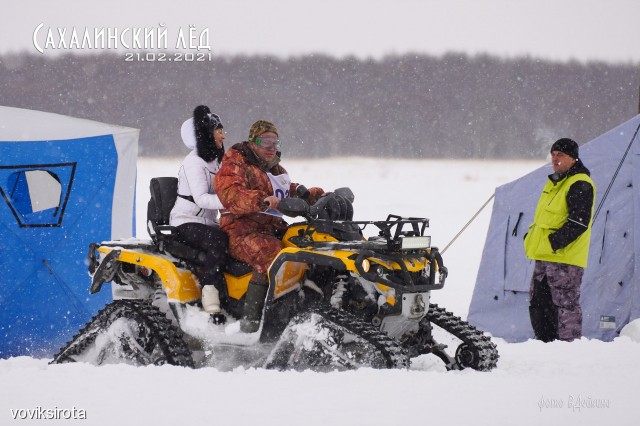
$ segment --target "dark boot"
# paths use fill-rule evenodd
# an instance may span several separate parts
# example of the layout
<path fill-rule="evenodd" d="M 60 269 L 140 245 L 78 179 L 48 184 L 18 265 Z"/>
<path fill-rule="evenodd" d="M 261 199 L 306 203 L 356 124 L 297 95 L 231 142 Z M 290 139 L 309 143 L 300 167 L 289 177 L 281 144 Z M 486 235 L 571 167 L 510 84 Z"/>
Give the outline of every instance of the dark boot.
<path fill-rule="evenodd" d="M 265 274 L 258 274 L 254 273 L 252 278 L 249 283 L 247 292 L 245 298 L 243 316 L 240 323 L 240 328 L 242 332 L 249 333 L 255 333 L 259 328 L 261 318 L 268 287 L 267 282 L 267 278 Z"/>

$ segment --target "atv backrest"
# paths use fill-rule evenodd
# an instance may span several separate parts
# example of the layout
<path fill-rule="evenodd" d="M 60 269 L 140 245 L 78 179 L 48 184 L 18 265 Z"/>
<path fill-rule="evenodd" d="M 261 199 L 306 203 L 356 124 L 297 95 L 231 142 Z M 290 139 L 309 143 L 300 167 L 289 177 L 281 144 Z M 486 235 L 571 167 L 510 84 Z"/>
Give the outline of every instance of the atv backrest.
<path fill-rule="evenodd" d="M 159 234 L 161 234 L 162 228 L 169 229 L 170 213 L 175 203 L 177 196 L 178 179 L 175 177 L 157 177 L 150 180 L 150 198 L 147 210 L 147 229 L 153 241 L 158 243 Z"/>
<path fill-rule="evenodd" d="M 150 198 L 147 210 L 147 227 L 149 234 L 153 241 L 157 246 L 160 252 L 164 253 L 168 253 L 178 258 L 201 264 L 206 260 L 206 253 L 199 249 L 190 246 L 179 241 L 174 240 L 174 226 L 169 225 L 170 219 L 170 213 L 174 205 L 177 198 L 177 193 L 178 179 L 175 177 L 158 177 L 150 179 Z"/>

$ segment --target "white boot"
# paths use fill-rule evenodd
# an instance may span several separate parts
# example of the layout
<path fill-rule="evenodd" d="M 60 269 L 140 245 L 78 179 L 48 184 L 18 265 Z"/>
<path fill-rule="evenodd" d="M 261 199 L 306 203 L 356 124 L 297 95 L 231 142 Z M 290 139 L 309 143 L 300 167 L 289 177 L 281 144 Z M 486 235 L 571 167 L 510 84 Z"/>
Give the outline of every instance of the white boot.
<path fill-rule="evenodd" d="M 221 313 L 220 304 L 219 293 L 217 289 L 212 285 L 205 285 L 202 289 L 202 294 L 201 299 L 203 310 L 208 313 L 212 314 Z"/>

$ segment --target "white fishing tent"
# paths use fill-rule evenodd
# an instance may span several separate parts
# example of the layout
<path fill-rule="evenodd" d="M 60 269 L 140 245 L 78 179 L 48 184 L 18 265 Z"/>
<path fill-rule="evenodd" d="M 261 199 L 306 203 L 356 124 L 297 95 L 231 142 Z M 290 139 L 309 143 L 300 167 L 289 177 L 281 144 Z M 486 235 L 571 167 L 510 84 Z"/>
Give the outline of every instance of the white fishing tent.
<path fill-rule="evenodd" d="M 20 355 L 49 356 L 63 344 L 110 299 L 109 291 L 90 297 L 88 290 L 90 282 L 85 261 L 90 243 L 134 236 L 135 181 L 139 130 L 44 112 L 0 106 L 0 233 L 0 358 Z"/>
<path fill-rule="evenodd" d="M 583 336 L 609 341 L 617 336 L 624 325 L 640 316 L 640 267 L 637 260 L 640 253 L 640 137 L 640 114 L 580 147 L 580 157 L 589 170 L 597 188 L 594 218 L 588 264 L 582 281 L 581 302 L 583 313 Z M 528 311 L 529 298 L 528 294 L 534 263 L 524 255 L 523 238 L 532 220 L 537 202 L 548 175 L 553 172 L 551 166 L 547 165 L 496 189 L 493 210 L 469 312 L 468 320 L 478 328 L 511 342 L 523 341 L 533 337 Z"/>

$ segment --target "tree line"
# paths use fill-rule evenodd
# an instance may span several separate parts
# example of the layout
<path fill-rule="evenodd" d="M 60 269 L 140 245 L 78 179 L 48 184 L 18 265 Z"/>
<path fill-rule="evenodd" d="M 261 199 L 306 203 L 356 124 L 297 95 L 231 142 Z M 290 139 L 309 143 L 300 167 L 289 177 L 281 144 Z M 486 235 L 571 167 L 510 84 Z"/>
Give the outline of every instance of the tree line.
<path fill-rule="evenodd" d="M 247 138 L 250 123 L 262 118 L 272 120 L 279 129 L 284 155 L 290 157 L 361 156 L 388 158 L 543 158 L 554 139 L 569 136 L 582 144 L 638 114 L 638 87 L 640 83 L 640 64 L 610 64 L 599 62 L 550 62 L 527 57 L 503 59 L 487 55 L 471 56 L 453 53 L 442 56 L 414 55 L 389 56 L 379 60 L 339 59 L 316 54 L 286 59 L 264 56 L 213 57 L 202 61 L 159 61 L 157 54 L 144 61 L 116 54 L 68 55 L 51 58 L 26 54 L 0 56 L 0 97 L 2 105 L 47 111 L 141 129 L 139 155 L 144 156 L 185 155 L 186 149 L 180 141 L 180 126 L 198 104 L 206 104 L 222 117 L 227 134 L 226 147 Z"/>

